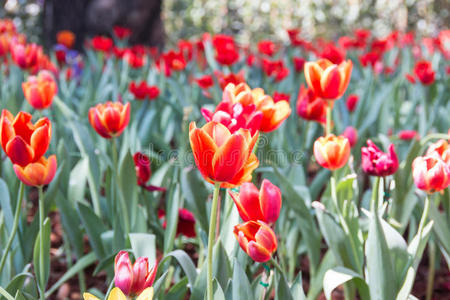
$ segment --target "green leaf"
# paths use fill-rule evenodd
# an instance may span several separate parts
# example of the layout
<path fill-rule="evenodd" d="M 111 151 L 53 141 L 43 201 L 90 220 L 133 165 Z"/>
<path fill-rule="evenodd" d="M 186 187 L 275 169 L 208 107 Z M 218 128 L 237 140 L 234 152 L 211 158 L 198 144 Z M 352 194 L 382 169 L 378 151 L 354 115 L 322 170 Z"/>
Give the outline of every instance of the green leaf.
<path fill-rule="evenodd" d="M 306 300 L 306 296 L 303 289 L 302 277 L 302 273 L 300 271 L 299 273 L 295 279 L 290 289 L 291 294 L 294 300 Z"/>
<path fill-rule="evenodd" d="M 444 215 L 440 213 L 433 201 L 430 201 L 430 209 L 429 213 L 430 219 L 434 221 L 433 231 L 438 239 L 439 243 L 446 252 L 448 257 L 450 254 L 450 225 L 447 221 Z"/>
<path fill-rule="evenodd" d="M 136 171 L 134 163 L 133 157 L 128 150 L 120 162 L 119 171 L 119 181 L 120 179 L 119 188 L 120 189 L 119 193 L 122 193 L 122 197 L 126 200 L 128 211 L 129 220 L 136 220 L 137 211 L 138 207 L 137 202 L 137 188 L 138 188 L 136 176 Z M 133 228 L 133 224 L 130 224 L 131 228 Z"/>
<path fill-rule="evenodd" d="M 276 287 L 275 300 L 294 300 L 285 277 L 284 274 L 280 274 L 276 271 L 276 277 L 275 281 Z"/>
<path fill-rule="evenodd" d="M 33 263 L 36 275 L 38 281 L 40 286 L 45 288 L 45 286 L 48 280 L 50 268 L 50 238 L 51 228 L 50 219 L 46 218 L 43 225 L 43 231 L 38 233 L 37 237 L 36 237 L 33 255 Z M 43 235 L 43 246 L 44 258 L 43 265 L 40 264 L 40 245 L 41 241 L 40 236 Z M 43 277 L 40 275 L 43 274 Z"/>
<path fill-rule="evenodd" d="M 15 291 L 22 290 L 23 290 L 23 287 L 27 279 L 29 280 L 33 278 L 33 275 L 30 273 L 21 273 L 14 276 L 14 277 L 8 284 L 6 288 L 6 291 L 12 295 L 17 292 Z M 0 299 L 4 299 L 2 298 L 0 297 Z"/>
<path fill-rule="evenodd" d="M 63 276 L 59 278 L 57 282 L 45 293 L 46 298 L 50 297 L 50 295 L 58 289 L 61 285 L 80 272 L 81 272 L 96 261 L 96 257 L 94 252 L 90 252 L 92 253 L 87 254 L 79 259 L 72 267 L 65 272 Z"/>
<path fill-rule="evenodd" d="M 378 216 L 371 216 L 370 219 L 368 236 L 365 249 L 367 261 L 368 282 L 371 300 L 378 300 L 395 299 L 396 293 L 396 280 L 393 266 L 394 266 L 393 262 L 390 256 L 385 234 L 384 234 L 380 220 Z"/>
<path fill-rule="evenodd" d="M 232 299 L 235 300 L 245 300 L 254 299 L 254 298 L 250 283 L 247 276 L 240 265 L 236 258 L 234 264 L 234 269 L 232 283 Z"/>
<path fill-rule="evenodd" d="M 194 264 L 189 256 L 182 250 L 174 250 L 166 255 L 164 259 L 165 259 L 170 256 L 175 257 L 178 262 L 187 276 L 190 285 L 191 293 L 197 278 L 197 271 Z M 161 264 L 163 263 L 162 261 Z"/>
<path fill-rule="evenodd" d="M 224 248 L 220 240 L 214 245 L 213 258 L 213 275 L 221 285 L 222 289 L 225 289 L 228 283 L 228 281 L 232 274 L 232 272 L 227 253 Z"/>
<path fill-rule="evenodd" d="M 79 202 L 76 204 L 77 208 L 78 214 L 89 238 L 89 241 L 96 255 L 99 260 L 103 258 L 106 254 L 102 244 L 101 235 L 103 232 L 107 231 L 106 227 L 104 226 L 102 222 L 98 217 L 92 210 L 91 208 Z"/>
<path fill-rule="evenodd" d="M 307 297 L 308 300 L 315 299 L 317 298 L 321 291 L 323 286 L 323 281 L 324 275 L 328 269 L 333 268 L 336 264 L 334 258 L 334 256 L 331 250 L 327 250 L 327 251 L 323 257 L 321 262 L 320 262 L 318 270 L 314 276 L 312 278 L 308 292 Z"/>
<path fill-rule="evenodd" d="M 362 277 L 357 273 L 347 268 L 343 267 L 335 267 L 335 268 L 328 270 L 325 274 L 323 281 L 323 285 L 324 293 L 327 299 L 331 299 L 331 295 L 333 290 L 339 286 L 351 280 L 359 281 L 362 286 L 364 287 L 365 293 L 361 294 L 361 289 L 360 292 L 361 296 L 364 295 L 368 296 L 368 289 L 367 285 Z M 368 299 L 363 297 L 362 297 L 362 299 Z"/>
<path fill-rule="evenodd" d="M 173 248 L 178 222 L 178 213 L 181 199 L 179 183 L 172 186 L 168 199 L 166 209 L 166 222 L 167 226 L 165 230 L 164 239 L 164 253 L 170 252 Z"/>
<path fill-rule="evenodd" d="M 86 156 L 85 158 L 80 159 L 70 173 L 70 177 L 68 187 L 68 191 L 67 193 L 69 201 L 73 203 L 80 201 L 84 199 L 85 189 L 87 179 L 87 175 L 89 167 L 89 162 Z"/>
<path fill-rule="evenodd" d="M 13 215 L 13 207 L 12 209 L 11 204 L 10 197 L 8 187 L 4 180 L 0 178 L 0 203 L 1 211 L 3 215 L 5 222 L 6 227 L 8 230 L 8 232 L 11 232 L 13 223 L 14 216 Z"/>
<path fill-rule="evenodd" d="M 216 300 L 225 300 L 225 295 L 221 286 L 216 279 L 214 279 L 213 284 L 213 299 Z"/>
<path fill-rule="evenodd" d="M 185 296 L 188 289 L 187 286 L 188 281 L 187 277 L 184 277 L 183 279 L 174 284 L 165 296 L 164 299 L 171 300 L 180 300 L 184 299 Z"/>
<path fill-rule="evenodd" d="M 132 249 L 135 257 L 148 257 L 150 265 L 154 264 L 156 260 L 156 254 L 155 235 L 151 234 L 141 233 L 129 233 L 129 237 Z"/>

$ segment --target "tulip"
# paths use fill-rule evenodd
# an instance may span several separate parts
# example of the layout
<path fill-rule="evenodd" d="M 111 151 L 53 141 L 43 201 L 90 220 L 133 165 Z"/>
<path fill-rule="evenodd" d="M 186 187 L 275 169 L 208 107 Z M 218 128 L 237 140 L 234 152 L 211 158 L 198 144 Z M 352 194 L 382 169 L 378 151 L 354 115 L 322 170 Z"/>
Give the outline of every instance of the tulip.
<path fill-rule="evenodd" d="M 23 167 L 17 164 L 14 164 L 13 167 L 17 177 L 25 184 L 31 186 L 41 186 L 48 185 L 53 179 L 55 175 L 57 168 L 57 161 L 55 155 L 51 155 L 47 160 L 43 155 L 37 162 L 30 163 Z"/>
<path fill-rule="evenodd" d="M 112 102 L 108 101 L 105 103 L 101 103 L 89 109 L 89 121 L 97 133 L 101 136 L 105 138 L 110 138 L 120 136 L 123 131 L 129 123 L 130 115 L 130 104 L 128 103 L 125 105 L 119 102 Z"/>
<path fill-rule="evenodd" d="M 421 156 L 417 157 L 412 163 L 413 177 L 416 187 L 420 189 L 425 191 L 429 193 L 437 192 L 446 189 L 450 184 L 450 166 L 443 161 L 437 154 L 438 153 L 434 153 L 423 157 Z"/>
<path fill-rule="evenodd" d="M 111 290 L 111 291 L 107 299 L 108 300 L 127 300 L 127 298 L 125 294 L 117 287 L 116 287 Z M 153 287 L 149 287 L 142 291 L 136 299 L 137 300 L 152 300 L 153 298 L 154 290 L 153 292 Z M 83 293 L 83 299 L 86 300 L 100 300 L 100 299 L 93 295 L 87 292 Z"/>
<path fill-rule="evenodd" d="M 113 26 L 113 30 L 114 34 L 117 38 L 121 40 L 127 38 L 131 35 L 132 31 L 128 28 L 121 26 Z"/>
<path fill-rule="evenodd" d="M 136 152 L 133 157 L 133 158 L 135 165 L 137 181 L 138 185 L 144 188 L 149 191 L 165 191 L 166 189 L 162 187 L 159 187 L 151 185 L 147 185 L 147 183 L 150 178 L 152 173 L 151 171 L 151 167 L 150 160 L 148 156 L 140 152 Z"/>
<path fill-rule="evenodd" d="M 259 164 L 257 157 L 252 152 L 259 135 L 257 132 L 252 136 L 249 130 L 245 129 L 240 129 L 234 133 L 230 133 L 229 129 L 220 123 L 212 121 L 206 124 L 201 128 L 197 128 L 194 122 L 190 123 L 189 136 L 191 146 L 196 164 L 204 178 L 211 183 L 220 183 L 223 188 L 230 188 L 241 185 L 244 182 L 250 181 L 252 177 L 251 173 Z"/>
<path fill-rule="evenodd" d="M 341 49 L 337 47 L 332 43 L 325 43 L 322 47 L 322 52 L 317 55 L 321 58 L 326 59 L 333 63 L 333 64 L 337 64 L 337 65 L 344 61 L 346 55 L 345 50 Z"/>
<path fill-rule="evenodd" d="M 326 59 L 321 59 L 315 62 L 309 62 L 305 63 L 305 77 L 308 85 L 315 93 L 319 97 L 329 100 L 334 100 L 340 98 L 346 90 L 350 80 L 352 68 L 352 63 L 350 60 L 344 61 L 338 65 L 334 64 Z"/>
<path fill-rule="evenodd" d="M 133 265 L 131 262 L 127 251 L 120 251 L 116 256 L 114 269 L 115 273 L 114 280 L 115 286 L 119 288 L 126 296 L 133 296 L 141 294 L 145 289 L 151 287 L 154 281 L 157 271 L 157 263 L 150 269 L 149 269 L 148 257 L 138 257 Z"/>
<path fill-rule="evenodd" d="M 11 160 L 12 163 L 24 167 L 30 163 L 38 161 L 48 149 L 51 138 L 51 123 L 49 119 L 45 117 L 40 119 L 34 124 L 31 123 L 31 114 L 24 112 L 20 112 L 14 117 L 8 110 L 4 109 L 2 112 L 0 120 L 0 139 L 1 145 L 4 151 Z"/>
<path fill-rule="evenodd" d="M 70 49 L 73 47 L 76 38 L 74 33 L 72 31 L 68 30 L 63 30 L 56 33 L 56 40 L 58 44 L 62 45 L 69 49 Z"/>
<path fill-rule="evenodd" d="M 432 67 L 431 62 L 427 61 L 420 61 L 418 62 L 417 62 L 414 68 L 414 73 L 416 77 L 420 80 L 422 84 L 427 85 L 428 85 L 432 84 L 435 80 L 435 73 Z"/>
<path fill-rule="evenodd" d="M 323 167 L 331 170 L 335 170 L 340 168 L 344 166 L 347 162 L 350 154 L 350 145 L 349 141 L 346 137 L 342 136 L 334 136 L 332 133 L 324 137 L 320 137 L 315 141 L 313 149 L 314 155 L 317 162 Z"/>
<path fill-rule="evenodd" d="M 289 69 L 285 67 L 285 66 L 282 60 L 271 61 L 267 59 L 264 58 L 262 61 L 262 68 L 265 74 L 268 76 L 274 77 L 276 81 L 280 81 L 284 79 L 289 73 Z"/>
<path fill-rule="evenodd" d="M 258 51 L 262 54 L 268 55 L 269 56 L 273 56 L 277 51 L 278 50 L 277 47 L 272 41 L 268 40 L 263 40 L 259 42 L 258 41 L 257 48 L 258 46 Z"/>
<path fill-rule="evenodd" d="M 199 87 L 200 87 L 203 89 L 207 89 L 214 85 L 214 83 L 213 79 L 211 75 L 204 75 L 200 77 L 195 79 L 195 80 Z"/>
<path fill-rule="evenodd" d="M 313 91 L 313 90 L 309 88 L 305 88 L 301 85 L 297 100 L 297 114 L 301 117 L 306 120 L 315 121 L 325 125 L 326 121 L 326 110 L 328 103 L 321 98 L 316 96 Z"/>
<path fill-rule="evenodd" d="M 91 43 L 94 50 L 104 52 L 110 52 L 112 49 L 114 44 L 112 39 L 108 37 L 100 36 L 96 36 L 92 38 Z"/>
<path fill-rule="evenodd" d="M 415 138 L 419 139 L 420 137 L 417 131 L 413 130 L 401 130 L 398 134 L 399 139 L 404 140 L 410 140 Z"/>
<path fill-rule="evenodd" d="M 43 109 L 47 108 L 52 104 L 53 98 L 57 93 L 57 85 L 55 80 L 53 76 L 49 71 L 44 70 L 39 72 L 38 76 L 30 76 L 27 81 L 22 83 L 22 88 L 26 99 L 34 109 Z"/>
<path fill-rule="evenodd" d="M 125 50 L 124 55 L 123 53 L 123 58 L 126 63 L 133 68 L 136 69 L 140 68 L 144 66 L 147 60 L 147 58 L 145 54 L 140 54 L 132 52 L 134 51 L 129 50 Z"/>
<path fill-rule="evenodd" d="M 341 134 L 349 140 L 350 146 L 350 147 L 354 147 L 354 146 L 356 143 L 358 138 L 358 134 L 356 129 L 354 127 L 350 126 L 349 126 L 344 130 L 345 131 Z"/>
<path fill-rule="evenodd" d="M 218 34 L 213 37 L 212 43 L 216 51 L 216 55 L 215 58 L 220 65 L 225 65 L 229 66 L 233 64 L 239 60 L 239 54 L 237 46 L 235 44 L 233 37 L 226 35 L 222 34 Z"/>
<path fill-rule="evenodd" d="M 249 86 L 245 83 L 241 83 L 237 84 L 229 83 L 224 89 L 223 91 L 222 98 L 224 102 L 237 103 L 239 103 L 245 106 L 252 104 L 254 104 L 252 93 L 252 91 Z"/>
<path fill-rule="evenodd" d="M 296 72 L 299 73 L 303 71 L 304 69 L 305 59 L 301 57 L 293 57 L 294 67 Z"/>
<path fill-rule="evenodd" d="M 262 221 L 248 221 L 248 222 L 241 224 L 235 226 L 233 232 L 238 241 L 240 246 L 254 261 L 259 262 L 265 262 L 271 259 L 272 253 L 276 251 L 277 247 L 277 241 L 276 236 L 272 229 Z"/>
<path fill-rule="evenodd" d="M 274 102 L 271 96 L 265 94 L 263 89 L 257 88 L 252 90 L 251 94 L 252 94 L 253 101 L 258 111 L 262 112 L 263 116 L 259 130 L 263 132 L 270 132 L 276 129 L 288 118 L 291 113 L 291 109 L 288 101 L 284 100 Z"/>
<path fill-rule="evenodd" d="M 273 100 L 275 103 L 281 101 L 288 101 L 288 103 L 290 99 L 290 95 L 286 93 L 283 93 L 276 91 L 273 94 Z"/>
<path fill-rule="evenodd" d="M 356 108 L 357 105 L 359 101 L 359 96 L 354 94 L 350 94 L 347 99 L 346 104 L 347 108 L 349 112 L 353 112 Z"/>
<path fill-rule="evenodd" d="M 243 70 L 237 73 L 230 73 L 227 75 L 224 74 L 219 71 L 215 71 L 215 73 L 214 73 L 217 78 L 219 82 L 219 84 L 222 90 L 224 90 L 226 86 L 230 83 L 232 83 L 235 85 L 246 82 L 245 81 L 244 76 L 244 72 Z"/>
<path fill-rule="evenodd" d="M 238 194 L 231 191 L 229 193 L 233 200 L 238 210 L 239 214 L 244 222 L 251 221 L 262 221 L 268 224 L 273 224 L 278 219 L 282 203 L 281 192 L 279 188 L 266 179 L 264 179 L 260 190 L 252 183 L 243 183 Z"/>
<path fill-rule="evenodd" d="M 392 144 L 390 144 L 388 149 L 389 153 L 385 153 L 380 150 L 371 140 L 367 140 L 368 147 L 362 147 L 361 152 L 361 162 L 363 171 L 369 175 L 382 177 L 394 174 L 397 170 L 399 166 L 397 155 L 395 151 L 395 146 Z"/>
<path fill-rule="evenodd" d="M 141 81 L 139 84 L 134 81 L 130 81 L 132 82 L 129 85 L 129 90 L 134 96 L 137 100 L 143 100 L 147 97 L 148 87 L 147 83 L 145 81 Z"/>
<path fill-rule="evenodd" d="M 203 116 L 207 122 L 214 121 L 220 123 L 224 125 L 233 133 L 237 131 L 241 128 L 250 130 L 250 132 L 253 136 L 260 127 L 263 115 L 262 112 L 256 110 L 256 106 L 252 104 L 244 106 L 240 103 L 233 104 L 229 102 L 222 101 L 216 108 L 214 112 L 209 111 L 208 109 L 202 108 L 201 112 Z"/>
<path fill-rule="evenodd" d="M 427 156 L 432 154 L 435 153 L 446 163 L 450 166 L 450 147 L 449 143 L 446 140 L 442 139 L 430 145 L 426 153 Z"/>
<path fill-rule="evenodd" d="M 193 213 L 186 209 L 182 208 L 180 208 L 178 212 L 178 220 L 177 225 L 176 236 L 183 235 L 188 238 L 192 238 L 196 237 L 195 225 L 196 221 L 194 216 Z M 165 211 L 163 210 L 159 210 L 158 213 L 158 217 L 161 218 L 165 218 Z M 162 225 L 162 226 L 165 230 L 166 229 L 167 223 L 165 219 Z"/>
<path fill-rule="evenodd" d="M 12 42 L 10 46 L 11 56 L 12 60 L 22 69 L 29 69 L 35 66 L 38 62 L 38 53 L 43 50 L 35 44 L 29 44 L 25 45 L 17 42 Z"/>

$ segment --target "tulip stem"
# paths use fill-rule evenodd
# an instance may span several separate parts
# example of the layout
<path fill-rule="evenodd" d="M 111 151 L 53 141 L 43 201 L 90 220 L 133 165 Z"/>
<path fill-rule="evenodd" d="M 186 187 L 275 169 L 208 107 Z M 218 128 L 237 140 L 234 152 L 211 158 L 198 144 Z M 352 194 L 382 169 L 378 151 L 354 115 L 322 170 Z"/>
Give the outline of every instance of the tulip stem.
<path fill-rule="evenodd" d="M 426 300 L 430 300 L 432 299 L 434 284 L 435 274 L 436 254 L 436 245 L 435 243 L 432 239 L 429 244 L 428 250 L 429 252 L 429 269 L 427 283 L 426 296 Z"/>
<path fill-rule="evenodd" d="M 430 202 L 428 194 L 425 199 L 424 207 L 421 219 L 419 225 L 418 229 L 419 239 L 420 240 L 422 239 L 423 231 L 424 226 L 427 219 L 430 207 Z"/>
<path fill-rule="evenodd" d="M 44 201 L 43 186 L 39 186 L 38 188 L 39 194 L 39 234 L 40 239 L 39 264 L 39 269 L 40 279 L 39 283 L 40 287 L 40 296 L 42 300 L 46 299 L 45 298 L 45 277 L 44 254 L 44 234 L 43 230 L 44 214 Z"/>
<path fill-rule="evenodd" d="M 375 183 L 373 187 L 372 194 L 372 196 L 370 204 L 370 209 L 373 214 L 378 215 L 378 194 L 380 177 L 376 177 L 375 179 Z"/>
<path fill-rule="evenodd" d="M 213 198 L 212 203 L 210 218 L 208 241 L 207 265 L 207 300 L 213 300 L 213 265 L 212 267 L 213 259 L 213 249 L 215 238 L 216 221 L 217 219 L 218 198 L 220 189 L 220 182 L 216 182 L 214 188 Z"/>
<path fill-rule="evenodd" d="M 330 100 L 328 100 L 327 103 L 328 104 L 326 108 L 326 126 L 325 135 L 331 134 L 331 130 L 332 112 L 332 106 L 333 102 Z"/>
<path fill-rule="evenodd" d="M 278 271 L 279 271 L 281 275 L 283 272 L 282 268 L 281 267 L 276 260 L 272 257 L 271 257 L 270 261 L 277 270 Z"/>
<path fill-rule="evenodd" d="M 15 210 L 13 225 L 11 232 L 1 259 L 0 264 L 0 273 L 1 275 L 4 266 L 10 249 L 16 233 L 18 227 L 23 198 L 24 190 L 24 186 L 23 182 L 20 181 L 19 192 Z"/>
<path fill-rule="evenodd" d="M 119 174 L 118 152 L 117 147 L 117 143 L 116 138 L 113 138 L 112 144 L 112 150 L 114 174 L 116 181 L 117 186 L 118 188 L 118 192 L 116 195 L 118 199 L 122 211 L 121 214 L 123 217 L 124 221 L 124 225 L 125 235 L 128 236 L 130 224 L 129 222 L 128 209 L 126 204 L 124 198 L 122 191 L 122 185 L 120 181 Z"/>

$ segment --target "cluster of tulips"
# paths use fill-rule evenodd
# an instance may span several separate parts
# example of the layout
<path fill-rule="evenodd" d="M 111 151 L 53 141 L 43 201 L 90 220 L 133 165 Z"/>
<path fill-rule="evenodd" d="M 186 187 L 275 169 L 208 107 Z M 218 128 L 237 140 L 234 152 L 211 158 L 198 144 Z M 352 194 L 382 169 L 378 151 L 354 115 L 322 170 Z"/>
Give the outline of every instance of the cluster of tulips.
<path fill-rule="evenodd" d="M 0 120 L 0 143 L 9 163 L 0 159 L 1 191 L 4 178 L 13 184 L 8 172 L 9 165 L 20 182 L 13 221 L 1 254 L 0 282 L 22 267 L 28 275 L 28 266 L 13 261 L 17 251 L 26 259 L 32 255 L 19 246 L 25 236 L 34 237 L 33 270 L 40 299 L 46 299 L 71 276 L 78 275 L 83 299 L 128 299 L 151 300 L 154 296 L 182 300 L 188 289 L 193 299 L 271 299 L 306 299 L 298 263 L 300 255 L 306 254 L 309 261 L 310 288 L 307 299 L 315 299 L 322 289 L 328 299 L 335 288 L 342 284 L 346 299 L 354 299 L 357 292 L 361 299 L 408 299 L 421 257 L 432 231 L 444 257 L 450 254 L 448 242 L 450 166 L 448 110 L 441 119 L 429 117 L 431 106 L 439 116 L 439 108 L 448 109 L 448 64 L 437 69 L 426 56 L 449 60 L 449 30 L 417 42 L 412 33 L 394 32 L 384 38 L 372 38 L 370 31 L 360 30 L 333 43 L 319 39 L 312 42 L 301 38 L 300 30 L 286 30 L 289 43 L 286 47 L 269 40 L 260 41 L 255 49 L 237 43 L 232 36 L 206 34 L 196 41 L 180 40 L 175 49 L 161 52 L 157 48 L 140 45 L 128 46 L 129 29 L 115 26 L 111 37 L 97 36 L 85 42 L 86 55 L 74 49 L 76 37 L 71 31 L 60 31 L 51 56 L 45 55 L 41 47 L 27 41 L 10 20 L 0 20 L 0 59 L 7 88 L 0 91 L 13 99 L 27 99 L 25 104 L 5 100 Z M 375 100 L 351 86 L 355 77 L 368 79 L 360 84 L 370 91 L 375 84 L 387 85 L 391 80 L 430 98 L 429 103 L 413 98 L 421 115 L 419 123 L 403 129 L 405 111 L 415 111 L 398 103 L 383 109 L 383 96 Z M 78 260 L 63 277 L 48 289 L 50 262 L 50 222 L 44 218 L 54 206 L 61 213 L 65 241 Z M 24 185 L 38 188 L 39 194 L 39 228 L 30 235 L 23 234 L 27 225 L 22 220 Z M 104 271 L 112 281 L 106 294 L 86 289 L 83 269 L 98 261 L 96 272 Z M 301 152 L 314 158 L 284 166 L 264 156 L 272 150 L 288 149 L 299 144 L 294 140 L 301 140 Z M 425 198 L 418 226 L 409 226 L 410 241 L 408 246 L 402 236 L 415 207 L 415 195 Z M 395 114 L 392 124 L 394 128 L 377 136 L 377 116 L 388 115 L 391 107 Z M 19 276 L 0 295 L 10 299 L 21 296 L 19 284 L 30 284 Z M 145 151 L 147 145 L 177 151 L 167 160 L 155 150 Z M 175 165 L 185 153 L 192 158 L 201 176 L 191 170 L 191 164 Z M 406 70 L 402 62 L 411 53 L 417 62 Z M 183 250 L 186 244 L 195 247 L 194 261 Z M 388 139 L 406 142 L 397 148 L 409 148 L 400 153 Z M 87 254 L 80 240 L 87 234 L 90 247 Z M 183 271 L 169 265 L 171 257 L 177 259 Z M 3 215 L 10 218 L 4 201 L 0 201 Z M 51 148 L 52 131 L 58 145 Z M 375 142 L 388 146 L 384 153 Z M 435 207 L 442 197 L 443 210 Z M 321 256 L 324 243 L 329 252 Z M 421 193 L 410 187 L 410 179 Z M 212 191 L 210 207 L 205 204 Z M 365 179 L 361 184 L 356 180 L 359 175 Z M 402 199 L 413 203 L 408 208 Z M 41 116 L 33 124 L 33 116 Z"/>

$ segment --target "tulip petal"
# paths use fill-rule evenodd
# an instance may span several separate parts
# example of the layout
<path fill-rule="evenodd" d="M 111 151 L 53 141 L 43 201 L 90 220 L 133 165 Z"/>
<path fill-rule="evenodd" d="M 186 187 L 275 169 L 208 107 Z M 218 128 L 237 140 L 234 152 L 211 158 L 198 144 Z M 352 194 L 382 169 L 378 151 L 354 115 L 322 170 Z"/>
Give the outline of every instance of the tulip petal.
<path fill-rule="evenodd" d="M 313 62 L 306 62 L 304 68 L 305 78 L 309 87 L 314 90 L 315 94 L 319 96 L 320 97 L 322 96 L 321 79 L 323 71 L 322 69 L 317 63 Z"/>
<path fill-rule="evenodd" d="M 248 244 L 247 249 L 247 253 L 254 261 L 259 262 L 265 262 L 271 259 L 271 253 L 261 245 L 251 240 Z"/>
<path fill-rule="evenodd" d="M 11 124 L 11 120 L 13 117 L 8 110 L 3 110 L 1 119 L 0 120 L 0 143 L 4 151 L 6 152 L 6 145 L 14 136 L 15 135 L 14 130 Z"/>
<path fill-rule="evenodd" d="M 239 172 L 245 163 L 246 153 L 247 148 L 246 142 L 243 136 L 239 134 L 233 134 L 215 153 L 212 161 L 214 180 L 222 182 L 230 180 Z"/>
<path fill-rule="evenodd" d="M 323 72 L 320 83 L 323 93 L 322 97 L 326 99 L 334 99 L 338 98 L 339 94 L 339 87 L 341 83 L 341 75 L 336 65 L 334 65 L 329 67 Z"/>
<path fill-rule="evenodd" d="M 267 223 L 274 223 L 278 219 L 281 208 L 282 203 L 281 196 L 281 192 L 279 188 L 271 183 L 268 179 L 264 179 L 261 186 L 259 193 L 259 198 L 261 210 L 264 217 L 263 221 Z"/>
<path fill-rule="evenodd" d="M 148 287 L 150 288 L 146 288 L 136 299 L 137 300 L 152 300 L 154 292 L 153 287 Z"/>
<path fill-rule="evenodd" d="M 33 161 L 37 161 L 38 159 L 44 155 L 48 148 L 50 143 L 50 137 L 51 139 L 49 126 L 47 124 L 43 126 L 36 129 L 31 136 L 30 140 L 30 144 L 31 146 L 34 150 L 34 154 Z"/>
<path fill-rule="evenodd" d="M 87 292 L 83 293 L 83 299 L 86 300 L 98 300 L 100 299 L 95 296 L 89 293 L 85 293 Z"/>
<path fill-rule="evenodd" d="M 33 159 L 35 155 L 34 156 L 34 151 L 32 147 L 31 147 L 25 142 L 21 136 L 16 136 L 10 140 L 6 145 L 5 151 L 8 156 L 11 160 L 13 164 L 17 164 L 23 167 L 30 163 Z"/>
<path fill-rule="evenodd" d="M 116 287 L 112 289 L 108 297 L 108 300 L 127 300 L 127 299 L 124 293 L 120 288 Z"/>

